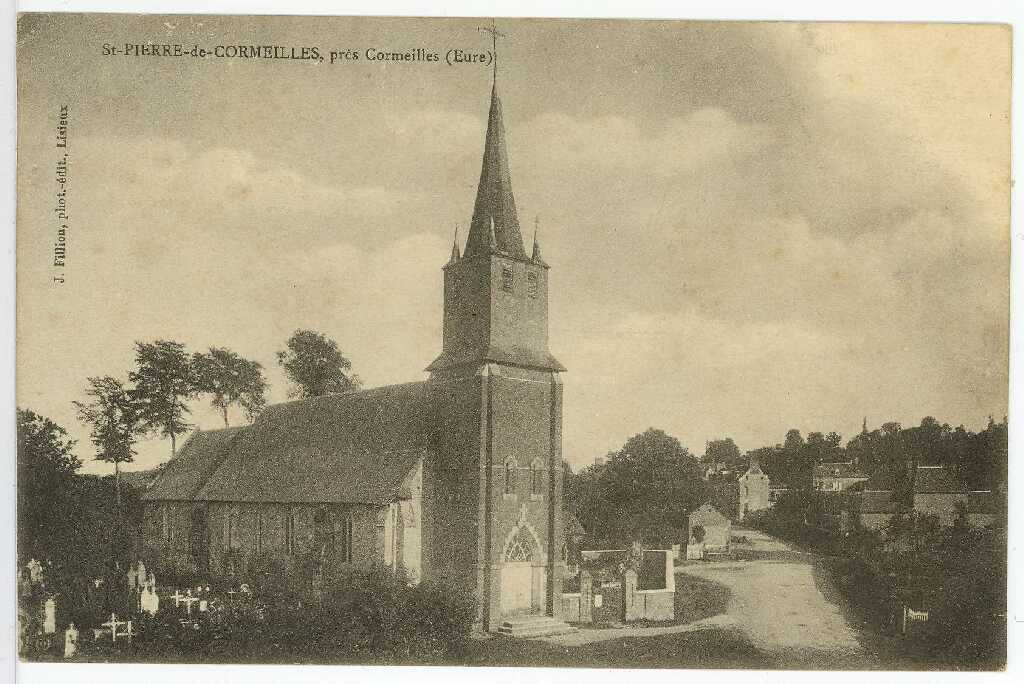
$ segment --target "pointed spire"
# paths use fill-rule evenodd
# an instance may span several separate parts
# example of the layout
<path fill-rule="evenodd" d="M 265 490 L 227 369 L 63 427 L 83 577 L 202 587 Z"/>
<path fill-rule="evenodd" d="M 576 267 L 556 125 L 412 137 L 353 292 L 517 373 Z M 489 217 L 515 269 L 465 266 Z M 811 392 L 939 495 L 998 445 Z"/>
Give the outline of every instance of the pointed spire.
<path fill-rule="evenodd" d="M 867 426 L 866 415 L 863 420 L 862 427 L 862 434 L 867 434 L 868 432 Z"/>
<path fill-rule="evenodd" d="M 489 253 L 490 233 L 492 223 L 494 237 L 498 251 L 521 260 L 526 258 L 511 184 L 500 101 L 495 84 L 492 92 L 481 174 L 468 238 L 465 250 L 466 257 Z"/>
<path fill-rule="evenodd" d="M 533 241 L 532 258 L 531 256 L 533 262 L 539 265 L 547 266 L 541 255 L 541 250 L 538 237 L 539 225 L 539 217 L 535 217 Z"/>
<path fill-rule="evenodd" d="M 458 223 L 455 226 L 455 231 L 451 255 L 449 262 L 451 264 L 458 262 L 461 258 L 459 249 L 458 230 Z"/>

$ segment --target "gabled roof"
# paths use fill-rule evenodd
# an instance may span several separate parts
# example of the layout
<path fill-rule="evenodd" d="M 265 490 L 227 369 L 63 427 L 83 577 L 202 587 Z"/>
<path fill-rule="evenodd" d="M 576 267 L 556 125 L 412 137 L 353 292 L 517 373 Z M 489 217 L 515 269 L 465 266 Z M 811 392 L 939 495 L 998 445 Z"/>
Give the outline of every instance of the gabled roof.
<path fill-rule="evenodd" d="M 753 462 L 745 472 L 739 477 L 743 478 L 749 476 L 762 476 L 766 477 L 765 473 L 762 471 L 757 462 Z"/>
<path fill-rule="evenodd" d="M 492 253 L 492 234 L 495 250 L 518 259 L 526 259 L 511 183 L 506 147 L 501 105 L 495 84 L 492 90 L 482 167 L 472 219 L 464 255 L 468 257 Z"/>
<path fill-rule="evenodd" d="M 406 480 L 429 448 L 435 423 L 425 382 L 375 388 L 353 393 L 312 398 L 267 407 L 253 425 L 240 429 L 228 439 L 196 442 L 191 459 L 211 470 L 208 476 L 180 482 L 171 481 L 157 491 L 155 486 L 145 495 L 149 499 L 193 499 L 199 501 L 353 503 L 381 504 L 401 498 Z"/>
<path fill-rule="evenodd" d="M 860 503 L 859 510 L 861 514 L 880 513 L 885 513 L 889 514 L 897 512 L 897 506 L 892 491 L 864 490 L 860 495 Z"/>
<path fill-rule="evenodd" d="M 563 532 L 566 537 L 573 536 L 585 536 L 586 532 L 576 516 L 571 511 L 562 510 Z"/>
<path fill-rule="evenodd" d="M 245 427 L 234 427 L 217 430 L 193 432 L 175 456 L 166 463 L 159 474 L 142 496 L 145 500 L 168 499 L 191 499 L 227 456 L 231 442 Z"/>
<path fill-rule="evenodd" d="M 706 503 L 700 507 L 689 515 L 689 526 L 699 524 L 705 527 L 710 526 L 717 526 L 731 524 L 731 522 L 727 517 L 723 515 L 709 503 Z"/>
<path fill-rule="evenodd" d="M 963 493 L 966 489 L 962 484 L 958 483 L 951 473 L 945 468 L 941 466 L 917 466 L 914 479 L 914 494 L 939 493 Z"/>
<path fill-rule="evenodd" d="M 845 478 L 867 478 L 867 475 L 860 471 L 858 467 L 851 462 L 840 462 L 838 463 L 822 463 L 814 466 L 814 477 L 819 478 L 828 478 L 832 477 Z"/>

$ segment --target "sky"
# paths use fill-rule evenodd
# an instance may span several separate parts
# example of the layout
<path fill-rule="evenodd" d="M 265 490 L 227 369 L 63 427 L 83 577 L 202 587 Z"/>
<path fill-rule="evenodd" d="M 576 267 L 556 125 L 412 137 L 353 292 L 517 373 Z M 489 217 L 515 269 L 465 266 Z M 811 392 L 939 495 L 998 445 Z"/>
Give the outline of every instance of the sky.
<path fill-rule="evenodd" d="M 698 455 L 710 439 L 732 437 L 743 450 L 781 442 L 788 428 L 856 435 L 862 420 L 917 425 L 925 415 L 976 430 L 1007 412 L 1010 30 L 998 26 L 503 20 L 498 75 L 515 197 L 526 235 L 537 217 L 545 260 L 551 265 L 550 346 L 565 367 L 563 450 L 571 465 L 586 465 L 650 426 L 666 430 Z M 486 51 L 491 45 L 478 20 L 173 17 L 22 17 L 19 34 L 17 402 L 66 426 L 89 472 L 102 472 L 71 402 L 82 398 L 89 375 L 127 376 L 136 340 L 175 339 L 196 351 L 223 345 L 264 364 L 274 402 L 289 398 L 275 355 L 295 328 L 314 328 L 338 341 L 367 387 L 419 379 L 441 348 L 441 266 L 448 260 L 454 225 L 468 226 L 480 168 L 491 76 L 484 64 L 370 62 L 364 50 Z M 211 45 L 264 44 L 358 50 L 365 58 L 349 63 L 110 56 L 102 45 L 147 42 Z M 69 105 L 68 253 L 64 284 L 53 283 L 55 129 L 60 104 Z M 170 456 L 166 439 L 141 442 L 135 468 L 152 467 Z M 201 398 L 192 404 L 192 420 L 205 430 L 221 426 L 219 415 Z"/>

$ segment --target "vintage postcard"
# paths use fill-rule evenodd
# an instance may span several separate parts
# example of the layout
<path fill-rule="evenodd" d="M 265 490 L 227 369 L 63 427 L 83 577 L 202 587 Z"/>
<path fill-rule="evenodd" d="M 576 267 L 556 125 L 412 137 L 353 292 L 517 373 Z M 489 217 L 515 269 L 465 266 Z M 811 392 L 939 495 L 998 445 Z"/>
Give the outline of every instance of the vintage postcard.
<path fill-rule="evenodd" d="M 17 581 L 19 658 L 29 662 L 352 664 L 795 670 L 1004 670 L 1007 654 L 1007 450 L 1011 28 L 997 25 L 77 14 L 23 13 L 17 24 Z"/>

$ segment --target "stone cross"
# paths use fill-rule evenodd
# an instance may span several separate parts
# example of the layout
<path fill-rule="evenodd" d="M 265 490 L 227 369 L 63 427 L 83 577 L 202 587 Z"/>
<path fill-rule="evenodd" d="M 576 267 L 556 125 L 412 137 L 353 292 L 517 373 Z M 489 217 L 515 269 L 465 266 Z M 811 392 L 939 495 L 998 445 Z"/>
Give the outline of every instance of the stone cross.
<path fill-rule="evenodd" d="M 116 642 L 117 634 L 117 628 L 121 625 L 127 624 L 123 621 L 117 620 L 116 614 L 112 613 L 108 622 L 102 624 L 102 626 L 110 628 L 112 636 L 112 641 Z"/>
<path fill-rule="evenodd" d="M 171 596 L 175 601 L 175 608 L 179 607 L 181 601 L 185 599 L 186 595 L 181 594 L 179 590 L 176 589 L 175 593 Z"/>

